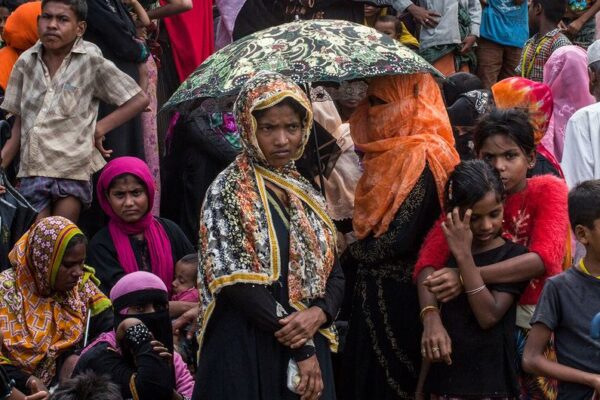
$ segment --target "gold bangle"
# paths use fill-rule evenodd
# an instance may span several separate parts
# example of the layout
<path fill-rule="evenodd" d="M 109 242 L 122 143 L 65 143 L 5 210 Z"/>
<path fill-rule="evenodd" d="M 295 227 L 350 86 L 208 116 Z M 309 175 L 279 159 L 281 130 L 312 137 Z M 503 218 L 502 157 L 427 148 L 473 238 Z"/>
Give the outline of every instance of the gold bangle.
<path fill-rule="evenodd" d="M 424 314 L 430 311 L 434 311 L 438 313 L 440 312 L 439 308 L 437 306 L 433 306 L 427 306 L 422 309 L 420 313 L 420 317 L 421 321 L 423 321 Z"/>

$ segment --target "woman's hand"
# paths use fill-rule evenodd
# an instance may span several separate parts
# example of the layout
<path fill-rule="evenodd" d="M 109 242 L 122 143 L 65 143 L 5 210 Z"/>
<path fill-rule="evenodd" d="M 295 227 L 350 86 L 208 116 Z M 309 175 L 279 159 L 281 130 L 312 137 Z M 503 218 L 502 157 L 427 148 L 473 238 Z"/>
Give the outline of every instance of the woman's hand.
<path fill-rule="evenodd" d="M 144 323 L 140 320 L 136 318 L 128 318 L 124 320 L 118 325 L 116 332 L 116 337 L 117 341 L 122 341 L 125 336 L 127 330 L 131 327 L 137 325 L 142 324 Z"/>
<path fill-rule="evenodd" d="M 196 306 L 183 313 L 182 315 L 173 322 L 173 334 L 180 337 L 180 331 L 186 326 L 191 324 L 189 331 L 188 329 L 187 338 L 192 339 L 194 335 L 199 329 L 198 323 L 198 319 L 200 311 L 199 305 Z"/>
<path fill-rule="evenodd" d="M 429 312 L 424 314 L 423 319 L 423 326 L 424 328 L 421 343 L 421 353 L 424 358 L 432 362 L 444 362 L 449 365 L 452 365 L 451 355 L 452 351 L 451 340 L 441 320 L 439 313 L 435 312 Z"/>
<path fill-rule="evenodd" d="M 169 351 L 164 345 L 164 344 L 159 341 L 155 340 L 151 340 L 151 345 L 152 347 L 154 352 L 158 354 L 161 358 L 165 360 L 170 364 L 172 363 L 173 356 L 172 355 Z"/>
<path fill-rule="evenodd" d="M 470 209 L 466 211 L 462 220 L 461 220 L 458 207 L 455 207 L 452 212 L 447 214 L 446 220 L 442 222 L 441 227 L 445 235 L 450 250 L 456 259 L 471 255 L 473 236 L 470 226 L 470 221 L 472 212 Z"/>
<path fill-rule="evenodd" d="M 430 274 L 423 282 L 423 285 L 427 287 L 430 292 L 434 294 L 439 302 L 445 303 L 455 298 L 462 293 L 463 289 L 457 269 L 448 268 L 444 268 Z"/>
<path fill-rule="evenodd" d="M 460 52 L 463 55 L 469 52 L 475 44 L 477 40 L 477 37 L 473 35 L 467 35 L 463 41 L 462 42 L 462 46 Z"/>
<path fill-rule="evenodd" d="M 312 338 L 321 326 L 327 321 L 327 317 L 321 308 L 317 307 L 311 307 L 306 310 L 295 312 L 280 320 L 279 323 L 284 326 L 274 334 L 280 343 L 293 349 L 302 347 L 308 340 Z"/>
<path fill-rule="evenodd" d="M 413 4 L 408 7 L 407 10 L 412 16 L 418 24 L 422 25 L 426 28 L 435 28 L 438 24 L 438 20 L 441 16 L 440 14 L 434 11 L 428 10 Z"/>
<path fill-rule="evenodd" d="M 301 396 L 301 400 L 315 400 L 320 398 L 324 386 L 318 361 L 316 355 L 314 355 L 305 360 L 297 362 L 301 380 L 297 387 L 297 391 Z"/>
<path fill-rule="evenodd" d="M 26 381 L 26 386 L 29 391 L 31 395 L 25 398 L 29 400 L 31 398 L 39 400 L 47 400 L 49 397 L 49 390 L 40 379 L 33 375 Z"/>

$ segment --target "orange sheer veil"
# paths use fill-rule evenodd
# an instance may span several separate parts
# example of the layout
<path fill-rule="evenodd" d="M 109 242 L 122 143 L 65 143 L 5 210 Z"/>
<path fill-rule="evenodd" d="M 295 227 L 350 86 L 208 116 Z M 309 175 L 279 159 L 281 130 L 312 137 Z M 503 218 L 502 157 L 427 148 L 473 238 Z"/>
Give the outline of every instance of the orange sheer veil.
<path fill-rule="evenodd" d="M 454 147 L 454 137 L 438 85 L 430 74 L 413 74 L 379 77 L 374 79 L 369 86 L 367 99 L 360 104 L 350 120 L 351 134 L 358 149 L 365 153 L 363 161 L 365 171 L 356 188 L 353 222 L 355 233 L 360 240 L 372 232 L 376 238 L 385 233 L 398 210 L 412 190 L 427 165 L 434 176 L 440 205 L 443 201 L 444 189 L 449 174 L 459 162 L 459 157 Z M 375 97 L 386 104 L 370 105 L 369 99 Z"/>

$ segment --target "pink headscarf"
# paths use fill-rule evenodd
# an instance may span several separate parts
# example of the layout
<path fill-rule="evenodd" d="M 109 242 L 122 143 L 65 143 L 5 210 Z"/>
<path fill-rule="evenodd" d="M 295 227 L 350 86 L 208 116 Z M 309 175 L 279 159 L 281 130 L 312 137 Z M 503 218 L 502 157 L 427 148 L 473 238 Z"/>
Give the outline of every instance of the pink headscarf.
<path fill-rule="evenodd" d="M 162 225 L 151 213 L 154 200 L 155 187 L 151 173 L 147 165 L 140 159 L 133 157 L 120 157 L 112 160 L 104 167 L 97 184 L 97 195 L 102 209 L 110 218 L 108 227 L 112 240 L 117 252 L 118 260 L 127 274 L 134 272 L 139 270 L 128 236 L 143 233 L 148 246 L 152 270 L 164 283 L 167 288 L 171 287 L 174 269 L 171 247 L 170 241 Z M 109 202 L 107 196 L 108 189 L 114 178 L 124 174 L 130 174 L 141 180 L 145 185 L 148 198 L 148 211 L 141 219 L 133 223 L 126 222 L 116 215 Z"/>
<path fill-rule="evenodd" d="M 560 163 L 562 159 L 566 124 L 572 115 L 578 110 L 595 102 L 594 98 L 589 91 L 589 78 L 587 70 L 587 52 L 578 46 L 563 46 L 553 52 L 544 67 L 544 83 L 550 87 L 554 100 L 553 113 L 546 134 L 541 142 L 549 152 L 553 154 Z"/>

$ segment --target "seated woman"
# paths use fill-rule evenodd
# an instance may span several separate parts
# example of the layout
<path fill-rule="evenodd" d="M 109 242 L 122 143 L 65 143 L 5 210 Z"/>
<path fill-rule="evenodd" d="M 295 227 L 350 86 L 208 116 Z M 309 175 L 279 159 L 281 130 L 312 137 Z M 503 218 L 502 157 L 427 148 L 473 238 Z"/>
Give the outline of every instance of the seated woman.
<path fill-rule="evenodd" d="M 140 270 L 155 273 L 169 289 L 173 280 L 175 263 L 184 256 L 195 251 L 179 227 L 171 221 L 153 216 L 151 212 L 154 200 L 155 187 L 151 173 L 147 165 L 140 159 L 133 157 L 120 157 L 114 159 L 105 166 L 99 178 L 97 186 L 97 195 L 102 209 L 110 218 L 108 226 L 102 229 L 92 238 L 89 249 L 88 261 L 96 270 L 101 283 L 100 289 L 107 294 L 115 284 L 123 275 Z"/>
<path fill-rule="evenodd" d="M 193 379 L 179 355 L 173 352 L 173 339 L 168 307 L 168 295 L 167 288 L 159 277 L 147 272 L 139 271 L 127 275 L 119 280 L 111 290 L 110 296 L 114 309 L 115 330 L 101 335 L 98 339 L 84 349 L 74 371 L 74 376 L 90 370 L 100 375 L 108 374 L 113 382 L 120 386 L 122 397 L 128 399 L 133 398 L 139 400 L 167 400 L 186 399 L 191 396 L 194 385 Z"/>
<path fill-rule="evenodd" d="M 310 103 L 303 91 L 287 78 L 275 73 L 261 72 L 246 83 L 236 101 L 235 112 L 243 143 L 243 153 L 211 184 L 203 207 L 200 234 L 199 284 L 201 309 L 199 341 L 200 353 L 197 377 L 194 399 L 317 399 L 335 399 L 330 348 L 335 350 L 337 343 L 335 332 L 330 328 L 343 298 L 344 280 L 335 255 L 335 227 L 325 212 L 325 201 L 297 171 L 293 161 L 299 158 L 308 139 L 313 121 Z M 293 366 L 297 366 L 298 374 L 293 373 Z"/>
<path fill-rule="evenodd" d="M 0 330 L 2 337 L 0 352 L 0 362 L 11 378 L 15 380 L 17 389 L 22 392 L 30 392 L 36 384 L 40 390 L 40 383 L 47 386 L 56 382 L 64 360 L 73 352 L 85 336 L 92 338 L 98 333 L 112 329 L 112 319 L 110 311 L 110 301 L 99 291 L 92 269 L 84 265 L 86 254 L 86 238 L 78 227 L 65 218 L 55 216 L 40 220 L 19 240 L 9 255 L 13 268 L 3 271 L 0 275 Z M 85 333 L 87 316 L 91 316 L 90 329 Z"/>

